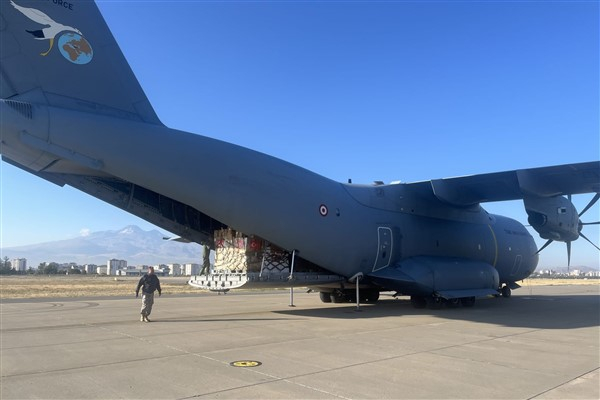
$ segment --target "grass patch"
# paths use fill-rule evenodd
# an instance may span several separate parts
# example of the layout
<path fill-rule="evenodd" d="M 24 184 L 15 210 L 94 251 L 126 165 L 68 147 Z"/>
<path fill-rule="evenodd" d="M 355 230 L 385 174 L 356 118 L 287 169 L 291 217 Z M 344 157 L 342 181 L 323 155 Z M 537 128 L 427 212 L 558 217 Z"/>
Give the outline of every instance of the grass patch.
<path fill-rule="evenodd" d="M 70 275 L 66 276 L 60 275 L 43 276 L 35 275 L 27 275 L 23 276 L 0 276 L 0 299 L 80 297 L 87 296 L 93 297 L 104 296 L 134 296 L 139 277 L 122 277 L 90 275 Z M 188 277 L 159 277 L 163 294 L 177 294 L 198 293 L 202 291 L 192 287 L 187 284 Z"/>

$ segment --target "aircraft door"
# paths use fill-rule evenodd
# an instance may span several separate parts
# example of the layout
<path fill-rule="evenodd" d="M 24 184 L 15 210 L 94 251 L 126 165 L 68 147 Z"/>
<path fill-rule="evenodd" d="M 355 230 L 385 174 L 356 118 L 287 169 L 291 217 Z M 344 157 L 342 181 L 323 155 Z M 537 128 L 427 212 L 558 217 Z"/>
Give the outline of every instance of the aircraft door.
<path fill-rule="evenodd" d="M 378 233 L 378 247 L 375 262 L 373 267 L 373 271 L 375 271 L 389 266 L 391 259 L 393 248 L 393 233 L 391 228 L 387 227 L 378 227 L 377 231 Z"/>

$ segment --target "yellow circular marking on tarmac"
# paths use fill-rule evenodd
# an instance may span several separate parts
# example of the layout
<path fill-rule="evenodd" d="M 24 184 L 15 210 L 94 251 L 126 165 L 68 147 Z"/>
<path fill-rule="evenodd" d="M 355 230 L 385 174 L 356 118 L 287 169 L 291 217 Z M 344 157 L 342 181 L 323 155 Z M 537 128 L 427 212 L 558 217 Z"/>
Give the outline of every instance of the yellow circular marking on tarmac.
<path fill-rule="evenodd" d="M 238 367 L 253 367 L 260 366 L 262 363 L 258 361 L 246 360 L 238 360 L 240 361 L 235 361 L 230 363 L 231 366 Z"/>

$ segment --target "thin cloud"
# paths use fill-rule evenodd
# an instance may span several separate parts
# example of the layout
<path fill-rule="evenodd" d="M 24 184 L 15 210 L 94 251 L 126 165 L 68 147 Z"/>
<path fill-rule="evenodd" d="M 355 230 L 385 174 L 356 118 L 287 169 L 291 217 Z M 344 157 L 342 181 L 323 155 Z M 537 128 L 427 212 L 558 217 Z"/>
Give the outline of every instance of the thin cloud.
<path fill-rule="evenodd" d="M 81 237 L 85 237 L 89 236 L 91 232 L 89 228 L 82 228 L 79 233 Z"/>

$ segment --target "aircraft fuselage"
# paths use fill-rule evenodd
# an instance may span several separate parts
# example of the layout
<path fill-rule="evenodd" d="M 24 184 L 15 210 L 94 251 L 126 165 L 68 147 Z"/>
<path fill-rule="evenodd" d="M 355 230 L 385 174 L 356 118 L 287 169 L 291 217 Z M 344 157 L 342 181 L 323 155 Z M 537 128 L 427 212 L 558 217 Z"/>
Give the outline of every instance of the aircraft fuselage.
<path fill-rule="evenodd" d="M 257 235 L 289 251 L 296 250 L 301 257 L 337 274 L 349 277 L 359 272 L 368 273 L 417 256 L 456 258 L 485 262 L 497 270 L 501 282 L 513 282 L 527 277 L 537 266 L 536 244 L 524 226 L 512 219 L 488 214 L 480 205 L 461 208 L 443 203 L 428 191 L 406 193 L 403 184 L 383 185 L 356 185 L 339 183 L 277 158 L 222 141 L 165 127 L 111 116 L 31 104 L 31 118 L 2 101 L 4 156 L 35 171 L 113 176 L 159 193 L 168 193 L 173 199 L 188 205 L 241 232 Z"/>

